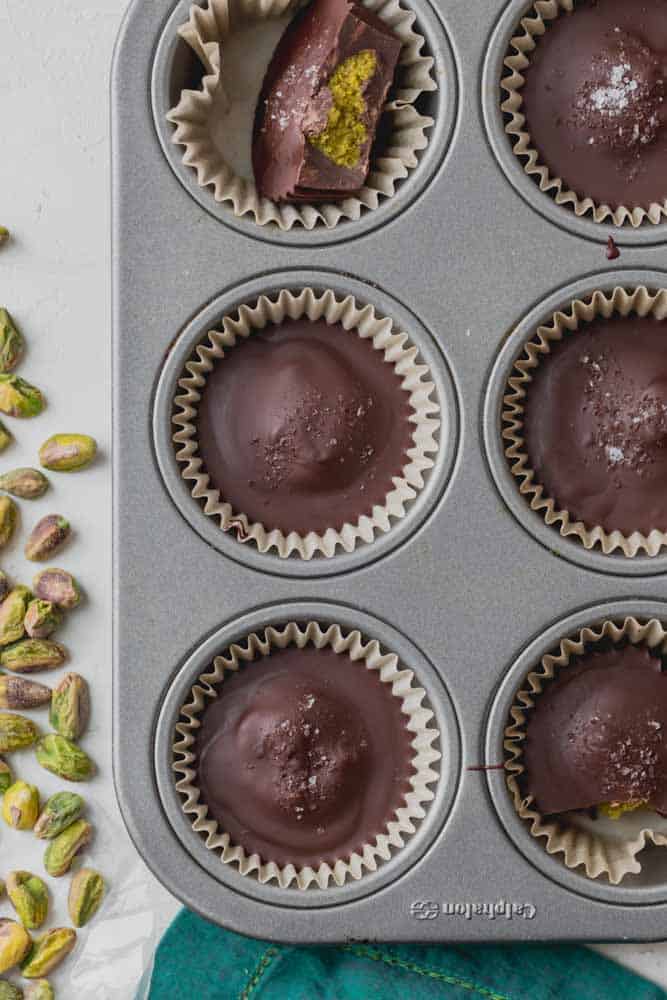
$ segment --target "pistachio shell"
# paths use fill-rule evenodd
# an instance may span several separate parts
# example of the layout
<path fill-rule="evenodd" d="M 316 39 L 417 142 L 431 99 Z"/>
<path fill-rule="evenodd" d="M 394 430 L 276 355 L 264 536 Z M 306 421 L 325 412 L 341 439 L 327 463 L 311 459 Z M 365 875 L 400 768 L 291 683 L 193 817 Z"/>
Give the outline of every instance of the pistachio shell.
<path fill-rule="evenodd" d="M 33 529 L 25 545 L 25 556 L 32 561 L 40 561 L 48 558 L 64 545 L 71 533 L 70 524 L 65 518 L 57 514 L 50 514 L 42 518 Z"/>
<path fill-rule="evenodd" d="M 22 781 L 17 781 L 5 791 L 2 801 L 2 812 L 3 818 L 8 825 L 18 830 L 25 830 L 32 829 L 39 815 L 39 792 L 35 786 Z"/>
<path fill-rule="evenodd" d="M 22 715 L 0 712 L 0 753 L 23 749 L 32 745 L 38 738 L 38 731 L 32 720 Z"/>
<path fill-rule="evenodd" d="M 15 374 L 0 374 L 0 411 L 13 417 L 26 418 L 35 416 L 41 413 L 45 406 L 45 400 L 40 390 Z"/>
<path fill-rule="evenodd" d="M 44 865 L 48 874 L 54 877 L 59 877 L 65 874 L 69 870 L 76 855 L 81 850 L 89 843 L 92 837 L 92 827 L 86 820 L 78 819 L 54 839 L 49 842 L 44 855 Z"/>
<path fill-rule="evenodd" d="M 79 928 L 85 926 L 98 910 L 102 902 L 106 888 L 104 879 L 100 873 L 90 868 L 82 868 L 73 876 L 68 897 L 68 907 L 70 918 L 74 926 Z"/>
<path fill-rule="evenodd" d="M 34 827 L 34 833 L 40 839 L 54 839 L 75 822 L 80 817 L 84 807 L 84 799 L 74 792 L 59 792 L 50 797 L 46 803 Z"/>
<path fill-rule="evenodd" d="M 0 652 L 0 665 L 16 673 L 26 673 L 59 667 L 65 662 L 67 655 L 63 646 L 51 640 L 31 639 L 24 639 L 8 646 Z"/>
<path fill-rule="evenodd" d="M 90 698 L 88 685 L 84 678 L 73 671 L 65 675 L 52 693 L 50 716 L 50 723 L 53 729 L 62 736 L 70 740 L 78 740 L 86 729 L 90 713 Z"/>
<path fill-rule="evenodd" d="M 71 574 L 59 568 L 52 567 L 42 571 L 35 576 L 33 583 L 35 595 L 39 598 L 48 601 L 62 608 L 69 609 L 79 605 L 81 598 L 81 592 L 77 582 Z"/>
<path fill-rule="evenodd" d="M 45 493 L 49 486 L 49 481 L 41 471 L 31 468 L 17 468 L 0 476 L 0 489 L 22 499 L 37 499 Z"/>
<path fill-rule="evenodd" d="M 32 943 L 31 937 L 21 924 L 11 919 L 1 918 L 0 923 L 0 974 L 5 972 L 22 962 L 25 957 L 30 950 Z"/>
<path fill-rule="evenodd" d="M 40 937 L 36 939 L 30 952 L 27 957 L 21 965 L 21 973 L 26 979 L 41 978 L 48 974 L 60 964 L 72 950 L 76 942 L 76 931 L 70 928 L 53 928 Z"/>
<path fill-rule="evenodd" d="M 43 880 L 27 871 L 11 871 L 7 877 L 6 887 L 9 898 L 22 924 L 29 930 L 40 928 L 47 918 L 49 899 L 48 890 Z"/>
<path fill-rule="evenodd" d="M 40 462 L 42 466 L 53 471 L 69 472 L 84 469 L 94 460 L 97 450 L 97 445 L 95 439 L 87 435 L 81 434 L 56 434 L 47 440 L 42 446 L 39 453 Z"/>
<path fill-rule="evenodd" d="M 36 755 L 38 762 L 41 766 L 62 778 L 75 782 L 88 780 L 94 774 L 94 766 L 90 758 L 83 750 L 70 740 L 58 734 L 51 733 L 41 738 L 38 742 L 36 748 Z"/>

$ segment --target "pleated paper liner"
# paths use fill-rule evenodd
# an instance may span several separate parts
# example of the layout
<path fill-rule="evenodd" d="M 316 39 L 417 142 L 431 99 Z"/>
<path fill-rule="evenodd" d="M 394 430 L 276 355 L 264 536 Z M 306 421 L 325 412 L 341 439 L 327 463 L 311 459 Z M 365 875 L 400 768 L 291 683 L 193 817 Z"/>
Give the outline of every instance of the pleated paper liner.
<path fill-rule="evenodd" d="M 524 171 L 537 182 L 541 191 L 551 196 L 557 204 L 567 206 L 579 217 L 590 214 L 596 223 L 611 221 L 618 227 L 628 224 L 635 228 L 645 223 L 659 224 L 667 215 L 667 199 L 661 203 L 653 202 L 646 208 L 634 205 L 622 205 L 614 209 L 607 204 L 598 204 L 584 192 L 576 192 L 569 188 L 563 179 L 552 174 L 548 166 L 541 161 L 540 153 L 532 144 L 531 134 L 526 130 L 526 119 L 523 109 L 522 88 L 525 82 L 523 73 L 530 64 L 530 57 L 551 22 L 563 14 L 574 11 L 576 0 L 536 0 L 528 16 L 523 17 L 517 27 L 517 32 L 510 42 L 504 65 L 508 72 L 500 81 L 501 90 L 506 94 L 500 108 L 509 118 L 505 131 L 512 138 L 514 152 L 522 161 Z"/>
<path fill-rule="evenodd" d="M 584 300 L 575 299 L 565 311 L 556 312 L 547 324 L 540 326 L 515 364 L 503 402 L 502 423 L 502 439 L 506 442 L 505 453 L 513 474 L 519 481 L 519 491 L 526 499 L 532 510 L 540 513 L 547 524 L 557 526 L 562 537 L 575 536 L 588 550 L 598 545 L 606 555 L 619 550 L 629 559 L 641 552 L 655 557 L 667 543 L 667 535 L 656 528 L 646 535 L 637 530 L 628 536 L 617 530 L 608 532 L 598 525 L 589 525 L 573 519 L 567 510 L 560 509 L 537 479 L 526 450 L 523 434 L 524 402 L 530 389 L 533 372 L 551 352 L 551 346 L 566 336 L 575 336 L 580 326 L 598 317 L 627 316 L 633 314 L 643 317 L 651 315 L 663 321 L 667 315 L 667 290 L 649 291 L 642 285 L 631 291 L 618 287 L 609 293 L 598 290 Z"/>
<path fill-rule="evenodd" d="M 314 621 L 301 626 L 292 622 L 284 626 L 268 627 L 261 633 L 253 633 L 215 658 L 209 670 L 199 677 L 181 711 L 181 720 L 176 725 L 173 768 L 177 789 L 183 800 L 183 811 L 191 820 L 193 830 L 204 837 L 207 848 L 219 854 L 221 863 L 234 865 L 242 875 L 255 877 L 261 883 L 274 882 L 282 888 L 294 887 L 304 890 L 311 886 L 325 889 L 331 885 L 340 886 L 375 870 L 400 850 L 415 832 L 434 796 L 431 786 L 438 781 L 441 754 L 436 746 L 439 736 L 432 710 L 424 704 L 425 692 L 418 684 L 413 672 L 403 667 L 395 654 L 383 650 L 377 640 L 366 641 L 357 630 L 346 632 L 336 623 L 323 629 Z M 216 686 L 223 684 L 226 676 L 240 668 L 252 670 L 252 662 L 270 655 L 272 649 L 283 649 L 289 646 L 303 648 L 308 645 L 319 648 L 330 647 L 337 653 L 358 662 L 359 668 L 376 672 L 379 682 L 390 685 L 393 695 L 400 699 L 407 729 L 412 734 L 413 770 L 403 805 L 387 818 L 386 826 L 371 843 L 365 844 L 361 850 L 330 865 L 324 862 L 316 869 L 307 866 L 298 868 L 291 864 L 281 866 L 256 854 L 250 855 L 211 819 L 197 784 L 196 758 L 193 749 L 201 715 L 207 704 L 217 697 Z"/>
<path fill-rule="evenodd" d="M 284 559 L 292 555 L 308 560 L 316 556 L 333 557 L 338 549 L 351 553 L 360 543 L 370 544 L 376 535 L 390 530 L 392 521 L 403 517 L 425 483 L 424 476 L 434 465 L 433 455 L 437 452 L 440 413 L 428 367 L 417 360 L 418 352 L 405 333 L 395 329 L 390 318 L 379 316 L 371 305 L 360 306 L 351 295 L 341 299 L 332 290 L 320 291 L 306 288 L 297 293 L 284 289 L 272 297 L 263 295 L 253 304 L 244 304 L 232 315 L 224 317 L 220 330 L 209 332 L 207 340 L 196 347 L 196 360 L 189 361 L 174 401 L 173 424 L 178 428 L 173 437 L 178 462 L 182 464 L 182 476 L 190 486 L 193 497 L 201 503 L 205 514 L 218 520 L 222 531 L 235 531 L 240 542 L 253 544 L 263 553 L 273 551 Z M 296 530 L 286 534 L 279 529 L 267 531 L 261 523 L 250 521 L 242 511 L 235 510 L 211 481 L 199 453 L 197 438 L 197 406 L 208 375 L 216 364 L 224 364 L 224 356 L 238 341 L 271 324 L 302 317 L 342 325 L 348 334 L 371 340 L 375 349 L 382 352 L 385 362 L 394 366 L 412 411 L 408 419 L 414 425 L 412 444 L 407 453 L 407 461 L 398 460 L 392 488 L 382 505 L 374 506 L 371 513 L 360 516 L 357 522 L 344 524 L 340 530 L 329 528 L 322 534 L 312 531 L 302 536 Z"/>
<path fill-rule="evenodd" d="M 195 171 L 200 187 L 211 187 L 215 201 L 228 204 L 236 217 L 249 216 L 259 225 L 274 224 L 285 232 L 298 225 L 309 231 L 319 224 L 332 229 L 341 219 L 356 220 L 394 194 L 398 183 L 417 166 L 419 152 L 427 146 L 427 132 L 434 120 L 418 112 L 416 103 L 421 94 L 436 91 L 432 57 L 421 54 L 426 41 L 415 29 L 415 15 L 394 0 L 364 0 L 364 5 L 387 23 L 403 44 L 390 103 L 385 105 L 385 117 L 389 116 L 391 127 L 382 152 L 373 161 L 364 188 L 341 201 L 314 205 L 277 203 L 259 195 L 254 182 L 251 161 L 252 132 L 256 103 L 266 70 L 282 32 L 300 5 L 296 0 L 208 0 L 205 6 L 192 5 L 189 20 L 178 32 L 196 54 L 205 71 L 200 90 L 183 89 L 178 104 L 168 112 L 168 119 L 175 127 L 173 142 L 184 147 L 183 162 Z"/>
<path fill-rule="evenodd" d="M 560 855 L 567 868 L 583 867 L 586 876 L 592 879 L 606 877 L 611 884 L 618 885 L 624 877 L 641 872 L 640 852 L 649 844 L 667 847 L 667 819 L 647 809 L 639 809 L 624 814 L 617 820 L 601 816 L 594 820 L 587 811 L 575 811 L 545 818 L 537 811 L 533 799 L 522 792 L 520 778 L 524 772 L 522 745 L 526 735 L 525 726 L 536 701 L 554 677 L 567 669 L 571 659 L 582 654 L 599 643 L 611 640 L 614 644 L 625 640 L 635 645 L 643 645 L 667 655 L 667 636 L 661 623 L 654 619 L 643 623 L 629 616 L 622 624 L 606 621 L 600 626 L 582 629 L 575 637 L 561 639 L 558 653 L 545 655 L 536 669 L 527 676 L 523 687 L 517 694 L 510 712 L 512 721 L 504 733 L 505 762 L 507 785 L 517 812 L 529 825 L 531 836 L 545 841 L 545 850 L 552 855 Z"/>

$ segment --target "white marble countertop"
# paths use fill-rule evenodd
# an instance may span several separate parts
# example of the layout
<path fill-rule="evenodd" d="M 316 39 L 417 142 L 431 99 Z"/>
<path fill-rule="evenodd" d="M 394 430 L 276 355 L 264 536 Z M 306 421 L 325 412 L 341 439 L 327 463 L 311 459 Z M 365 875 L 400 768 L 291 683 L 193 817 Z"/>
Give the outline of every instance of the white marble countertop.
<path fill-rule="evenodd" d="M 53 431 L 82 431 L 98 437 L 102 456 L 93 468 L 76 476 L 53 476 L 54 488 L 41 501 L 21 503 L 25 529 L 45 513 L 57 511 L 69 517 L 77 533 L 61 562 L 79 576 L 87 592 L 86 604 L 70 614 L 62 639 L 72 652 L 72 666 L 90 679 L 95 715 L 84 744 L 99 765 L 99 775 L 86 789 L 98 834 L 89 861 L 108 875 L 112 891 L 101 915 L 82 934 L 78 950 L 53 980 L 69 999 L 130 1000 L 157 938 L 179 906 L 148 874 L 124 834 L 114 797 L 111 768 L 110 421 L 110 284 L 108 79 L 112 48 L 127 0 L 47 0 L 31 5 L 19 0 L 0 0 L 0 32 L 4 69 L 0 82 L 0 114 L 3 148 L 0 157 L 0 220 L 16 237 L 0 254 L 0 300 L 17 316 L 30 348 L 20 373 L 44 388 L 50 406 L 42 417 L 16 426 L 16 444 L 3 457 L 3 466 L 35 464 L 37 446 Z M 667 988 L 667 944 L 603 946 L 604 951 Z M 16 866 L 41 870 L 41 846 L 29 835 L 16 832 L 0 828 L 0 876 Z M 20 776 L 37 781 L 46 795 L 59 786 L 25 754 L 15 757 Z M 16 542 L 1 563 L 15 579 L 29 581 L 34 571 Z M 54 893 L 54 920 L 65 920 L 66 878 Z M 8 915 L 7 904 L 0 904 L 0 915 Z"/>

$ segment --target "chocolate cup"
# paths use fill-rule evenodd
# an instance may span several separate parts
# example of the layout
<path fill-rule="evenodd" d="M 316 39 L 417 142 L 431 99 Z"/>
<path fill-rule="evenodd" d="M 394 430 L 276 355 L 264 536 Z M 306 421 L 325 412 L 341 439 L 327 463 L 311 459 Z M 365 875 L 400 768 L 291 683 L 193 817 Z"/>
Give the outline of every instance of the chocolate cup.
<path fill-rule="evenodd" d="M 506 96 L 501 103 L 501 110 L 508 119 L 505 130 L 511 141 L 514 154 L 521 160 L 525 173 L 538 184 L 540 190 L 552 197 L 556 204 L 570 208 L 578 218 L 588 215 L 597 223 L 611 222 L 618 227 L 629 225 L 635 229 L 648 223 L 655 225 L 662 223 L 667 217 L 667 200 L 652 203 L 646 208 L 635 205 L 620 205 L 614 209 L 608 204 L 598 203 L 584 192 L 579 194 L 573 190 L 542 161 L 540 152 L 533 144 L 531 134 L 525 129 L 526 121 L 522 91 L 524 80 L 523 73 L 530 64 L 530 55 L 547 29 L 549 23 L 565 13 L 571 13 L 575 7 L 575 0 L 543 0 L 535 3 L 528 16 L 524 16 L 517 27 L 521 29 L 512 37 L 504 63 L 507 73 L 500 81 L 500 87 Z"/>
<path fill-rule="evenodd" d="M 291 622 L 282 627 L 268 627 L 261 634 L 253 633 L 241 644 L 235 644 L 214 660 L 209 671 L 199 677 L 181 711 L 181 720 L 175 726 L 173 770 L 176 780 L 176 789 L 183 799 L 183 810 L 190 820 L 194 831 L 204 837 L 207 848 L 218 853 L 222 863 L 235 865 L 241 875 L 254 877 L 261 883 L 275 883 L 282 888 L 308 889 L 342 885 L 375 870 L 405 844 L 416 829 L 434 795 L 431 787 L 439 778 L 440 751 L 436 747 L 439 737 L 432 710 L 424 705 L 425 691 L 416 684 L 413 672 L 402 668 L 397 656 L 382 649 L 376 640 L 366 641 L 358 631 L 344 632 L 337 623 L 324 628 L 314 622 L 301 625 Z M 216 687 L 244 663 L 251 670 L 253 661 L 269 655 L 272 649 L 284 649 L 290 646 L 302 647 L 328 648 L 359 662 L 359 668 L 376 671 L 379 682 L 391 685 L 392 694 L 399 699 L 411 740 L 413 772 L 409 779 L 410 790 L 406 792 L 403 805 L 388 817 L 384 831 L 360 850 L 331 864 L 323 863 L 317 868 L 264 861 L 256 854 L 249 854 L 210 818 L 197 784 L 196 759 L 193 750 L 201 724 L 200 716 L 207 704 L 216 698 Z"/>
<path fill-rule="evenodd" d="M 641 872 L 641 864 L 637 857 L 648 844 L 667 847 L 667 820 L 652 811 L 641 809 L 625 814 L 615 821 L 604 817 L 593 819 L 586 810 L 545 817 L 538 812 L 531 797 L 524 794 L 521 787 L 521 775 L 525 773 L 522 745 L 526 737 L 526 723 L 531 709 L 556 673 L 567 669 L 570 660 L 601 643 L 626 641 L 636 645 L 643 645 L 667 655 L 667 635 L 661 622 L 653 619 L 644 622 L 628 616 L 621 624 L 607 620 L 598 626 L 583 628 L 575 636 L 562 638 L 557 651 L 545 655 L 537 668 L 526 677 L 524 685 L 516 694 L 510 712 L 511 721 L 504 730 L 506 783 L 517 813 L 529 826 L 531 837 L 544 840 L 547 853 L 562 856 L 563 863 L 571 870 L 582 866 L 586 876 L 591 879 L 603 877 L 616 886 L 627 876 Z"/>
<path fill-rule="evenodd" d="M 249 152 L 243 172 L 234 167 L 232 161 L 246 159 L 240 152 L 225 156 L 211 134 L 210 124 L 218 110 L 233 110 L 233 102 L 221 83 L 225 41 L 240 26 L 257 25 L 258 31 L 272 21 L 279 28 L 284 27 L 299 5 L 295 0 L 273 0 L 267 5 L 258 6 L 250 0 L 207 0 L 206 7 L 192 6 L 188 22 L 179 29 L 179 33 L 201 62 L 204 73 L 200 89 L 184 89 L 177 104 L 166 116 L 174 127 L 173 142 L 184 147 L 183 162 L 194 170 L 200 187 L 211 187 L 216 202 L 228 204 L 236 217 L 248 216 L 259 226 L 274 225 L 284 232 L 300 227 L 309 231 L 320 225 L 330 230 L 343 220 L 356 221 L 394 194 L 398 185 L 418 164 L 419 154 L 428 144 L 427 132 L 434 124 L 433 119 L 418 112 L 416 103 L 421 95 L 438 90 L 433 73 L 434 58 L 421 53 L 426 41 L 415 29 L 415 15 L 399 5 L 398 0 L 367 0 L 365 6 L 389 25 L 402 44 L 394 88 L 384 109 L 388 135 L 380 154 L 372 158 L 370 172 L 363 187 L 353 195 L 337 202 L 311 203 L 277 203 L 259 196 L 252 175 Z M 268 52 L 255 82 L 258 95 L 270 56 Z M 248 109 L 248 136 L 252 132 L 254 101 L 252 110 Z M 247 95 L 248 86 L 245 80 L 241 91 Z M 279 29 L 273 43 L 278 41 Z"/>
<path fill-rule="evenodd" d="M 667 317 L 667 290 L 649 291 L 642 285 L 629 292 L 617 287 L 609 294 L 598 289 L 584 300 L 575 299 L 567 309 L 556 312 L 548 324 L 541 325 L 514 364 L 513 372 L 508 379 L 508 388 L 503 400 L 502 423 L 502 439 L 506 443 L 505 454 L 513 476 L 519 481 L 519 491 L 526 499 L 531 509 L 541 515 L 547 525 L 558 527 L 562 537 L 575 536 L 589 551 L 598 545 L 606 556 L 619 550 L 628 559 L 644 553 L 650 557 L 656 557 L 667 544 L 667 534 L 657 528 L 646 535 L 638 530 L 627 535 L 618 530 L 607 531 L 599 525 L 590 525 L 574 519 L 568 511 L 559 507 L 538 479 L 527 451 L 523 428 L 525 399 L 536 368 L 551 351 L 551 345 L 560 341 L 568 333 L 575 335 L 580 325 L 598 317 L 607 318 L 617 315 L 653 316 L 662 320 Z"/>
<path fill-rule="evenodd" d="M 208 342 L 197 347 L 197 359 L 186 364 L 187 374 L 179 380 L 172 421 L 177 430 L 173 436 L 177 460 L 182 466 L 182 477 L 189 484 L 192 496 L 203 505 L 204 513 L 219 520 L 221 531 L 234 531 L 240 543 L 252 543 L 261 552 L 275 551 L 282 558 L 293 556 L 308 560 L 317 556 L 331 559 L 340 550 L 351 553 L 361 544 L 370 544 L 379 533 L 389 531 L 393 520 L 404 518 L 410 504 L 425 484 L 425 475 L 434 465 L 433 455 L 437 452 L 440 407 L 433 397 L 434 389 L 427 367 L 417 360 L 417 351 L 404 333 L 395 330 L 390 319 L 379 317 L 371 305 L 359 306 L 351 295 L 340 299 L 331 289 L 320 293 L 306 287 L 297 295 L 286 288 L 270 298 L 262 295 L 253 305 L 242 305 L 236 314 L 224 317 L 221 330 L 209 332 Z M 235 510 L 214 485 L 203 464 L 197 440 L 197 407 L 208 375 L 235 343 L 271 323 L 278 324 L 288 317 L 339 323 L 346 329 L 372 341 L 374 349 L 383 352 L 385 363 L 393 365 L 407 396 L 411 412 L 408 418 L 413 427 L 412 440 L 406 460 L 398 456 L 393 485 L 383 504 L 374 506 L 370 514 L 361 515 L 355 523 L 345 523 L 340 530 L 330 527 L 324 531 L 301 534 L 295 530 L 286 534 L 278 528 L 269 531 L 259 522 L 250 520 L 245 512 Z"/>

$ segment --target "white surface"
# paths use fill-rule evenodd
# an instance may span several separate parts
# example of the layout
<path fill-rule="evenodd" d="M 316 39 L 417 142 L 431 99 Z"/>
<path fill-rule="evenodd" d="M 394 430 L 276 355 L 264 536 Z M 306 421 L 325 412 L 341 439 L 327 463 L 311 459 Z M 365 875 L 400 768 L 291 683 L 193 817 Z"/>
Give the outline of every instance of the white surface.
<path fill-rule="evenodd" d="M 24 528 L 29 528 L 42 514 L 57 511 L 70 518 L 77 536 L 59 561 L 80 578 L 87 592 L 86 604 L 72 613 L 61 636 L 72 652 L 72 667 L 91 680 L 95 716 L 84 744 L 99 765 L 99 776 L 85 789 L 99 833 L 88 860 L 110 877 L 111 894 L 101 914 L 82 935 L 80 946 L 54 981 L 69 1000 L 130 1000 L 155 940 L 178 906 L 146 873 L 124 833 L 114 798 L 111 769 L 111 746 L 110 441 L 110 342 L 108 76 L 113 44 L 126 0 L 51 0 L 27 5 L 23 0 L 0 0 L 0 31 L 3 71 L 0 81 L 0 116 L 3 148 L 0 158 L 0 222 L 13 230 L 15 241 L 0 252 L 0 303 L 10 307 L 25 333 L 30 349 L 20 372 L 44 389 L 50 403 L 46 414 L 31 422 L 11 422 L 18 441 L 0 460 L 0 468 L 34 464 L 38 446 L 51 432 L 75 430 L 95 435 L 101 446 L 101 458 L 92 469 L 74 476 L 52 475 L 53 490 L 37 503 L 21 502 Z M 667 987 L 667 944 L 604 946 L 606 953 Z M 14 867 L 41 869 L 41 845 L 29 834 L 18 834 L 2 825 L 0 832 L 0 876 Z M 62 784 L 33 764 L 30 753 L 14 756 L 22 777 L 33 778 L 47 795 Z M 23 559 L 20 543 L 14 545 L 1 564 L 14 578 L 29 581 L 35 568 Z M 54 916 L 64 922 L 67 878 L 56 884 Z M 0 904 L 0 916 L 10 913 L 6 902 Z"/>

